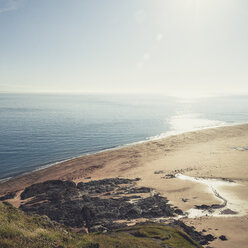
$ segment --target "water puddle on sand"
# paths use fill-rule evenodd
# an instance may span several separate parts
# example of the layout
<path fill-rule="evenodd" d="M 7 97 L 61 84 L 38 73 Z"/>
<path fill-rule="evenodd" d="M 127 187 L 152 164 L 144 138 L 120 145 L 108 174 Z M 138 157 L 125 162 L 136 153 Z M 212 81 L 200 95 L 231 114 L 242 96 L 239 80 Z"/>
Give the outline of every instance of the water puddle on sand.
<path fill-rule="evenodd" d="M 234 150 L 241 151 L 248 151 L 248 147 L 233 147 L 232 149 Z"/>
<path fill-rule="evenodd" d="M 235 182 L 230 181 L 223 179 L 212 179 L 192 177 L 180 174 L 176 174 L 175 177 L 182 180 L 186 180 L 207 185 L 208 189 L 215 197 L 222 202 L 218 204 L 206 205 L 198 205 L 194 208 L 190 209 L 186 212 L 188 218 L 192 218 L 205 216 L 224 217 L 243 216 L 247 214 L 248 208 L 248 202 L 244 200 L 240 199 L 232 193 L 230 188 L 229 192 L 226 186 L 231 187 L 236 187 L 241 185 Z"/>

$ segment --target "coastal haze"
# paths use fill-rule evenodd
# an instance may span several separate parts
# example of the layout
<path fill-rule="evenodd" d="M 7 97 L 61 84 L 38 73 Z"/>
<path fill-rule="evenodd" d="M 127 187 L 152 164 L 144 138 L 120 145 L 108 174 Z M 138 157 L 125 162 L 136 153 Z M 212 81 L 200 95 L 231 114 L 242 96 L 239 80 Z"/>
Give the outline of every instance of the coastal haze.
<path fill-rule="evenodd" d="M 172 96 L 193 97 L 233 94 L 237 95 L 248 94 L 247 46 L 248 42 L 247 26 L 248 20 L 248 2 L 244 0 L 129 0 L 122 1 L 108 0 L 101 1 L 79 0 L 68 1 L 64 0 L 45 0 L 41 1 L 19 0 L 1 0 L 0 5 L 0 28 L 1 32 L 0 41 L 1 52 L 0 61 L 0 92 L 73 93 L 110 93 L 163 94 Z"/>

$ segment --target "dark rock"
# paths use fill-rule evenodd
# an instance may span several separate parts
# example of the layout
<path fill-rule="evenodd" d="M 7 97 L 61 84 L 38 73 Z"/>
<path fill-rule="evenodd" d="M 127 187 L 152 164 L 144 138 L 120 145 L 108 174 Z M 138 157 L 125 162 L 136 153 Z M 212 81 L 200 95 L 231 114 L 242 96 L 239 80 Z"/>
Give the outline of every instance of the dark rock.
<path fill-rule="evenodd" d="M 24 200 L 31 197 L 35 196 L 39 194 L 49 194 L 49 192 L 51 197 L 52 197 L 57 193 L 61 195 L 61 192 L 60 192 L 62 189 L 65 197 L 69 194 L 69 196 L 72 192 L 70 191 L 74 191 L 74 193 L 76 189 L 76 185 L 75 183 L 71 181 L 52 180 L 41 183 L 35 184 L 34 184 L 26 188 L 25 189 L 22 193 L 21 195 L 21 199 Z"/>
<path fill-rule="evenodd" d="M 118 186 L 124 184 L 130 184 L 137 180 L 136 179 L 132 179 L 114 178 L 107 178 L 109 179 L 104 179 L 95 181 L 91 181 L 87 183 L 85 183 L 81 182 L 77 184 L 77 188 L 81 190 L 82 191 L 86 192 L 89 194 L 97 194 L 109 192 L 114 191 L 116 186 Z"/>
<path fill-rule="evenodd" d="M 95 213 L 87 206 L 84 206 L 81 211 L 82 215 L 83 218 L 86 223 L 86 227 L 89 228 L 92 226 L 93 221 L 95 217 Z"/>
<path fill-rule="evenodd" d="M 221 211 L 221 214 L 226 215 L 234 215 L 239 213 L 230 209 L 224 209 L 225 210 Z"/>
<path fill-rule="evenodd" d="M 175 178 L 175 175 L 173 174 L 167 174 L 162 178 L 166 179 L 170 179 Z"/>
<path fill-rule="evenodd" d="M 101 180 L 86 182 L 88 183 L 81 182 L 77 184 L 67 181 L 54 180 L 36 184 L 26 188 L 21 195 L 22 199 L 28 199 L 19 207 L 25 212 L 33 214 L 47 215 L 50 219 L 71 227 L 86 227 L 90 230 L 96 231 L 97 226 L 102 230 L 111 230 L 122 225 L 116 223 L 117 220 L 130 220 L 138 218 L 153 218 L 170 216 L 174 216 L 176 212 L 181 215 L 182 211 L 179 209 L 175 209 L 171 207 L 166 198 L 157 195 L 145 197 L 144 193 L 149 193 L 152 189 L 145 187 L 135 188 L 135 182 L 139 179 L 110 178 Z"/>
<path fill-rule="evenodd" d="M 7 194 L 1 197 L 0 196 L 0 201 L 4 201 L 10 199 L 12 199 L 16 197 L 16 192 L 11 192 Z"/>
<path fill-rule="evenodd" d="M 226 205 L 222 204 L 215 204 L 209 205 L 204 204 L 200 205 L 195 205 L 195 207 L 196 209 L 207 210 L 210 212 L 214 210 L 215 209 L 219 209 L 224 207 Z"/>
<path fill-rule="evenodd" d="M 203 205 L 195 205 L 195 208 L 198 209 L 206 210 L 210 208 L 210 206 L 205 204 L 201 204 Z"/>
<path fill-rule="evenodd" d="M 143 187 L 139 188 L 133 188 L 128 191 L 127 194 L 143 193 L 150 193 L 151 189 L 146 187 Z"/>
<path fill-rule="evenodd" d="M 157 170 L 159 171 L 154 171 L 154 174 L 161 174 L 165 172 L 162 170 Z"/>
<path fill-rule="evenodd" d="M 206 241 L 212 241 L 216 238 L 212 235 L 210 234 L 209 234 L 204 237 L 208 240 Z"/>
<path fill-rule="evenodd" d="M 220 178 L 224 181 L 231 182 L 231 183 L 236 182 L 234 180 L 227 178 Z"/>
<path fill-rule="evenodd" d="M 183 215 L 184 214 L 182 210 L 180 209 L 175 209 L 174 212 L 178 215 Z"/>
<path fill-rule="evenodd" d="M 223 241 L 226 241 L 227 239 L 225 235 L 221 235 L 220 237 L 219 235 L 219 239 Z"/>
<path fill-rule="evenodd" d="M 133 219 L 138 218 L 142 215 L 142 211 L 141 208 L 140 208 L 136 206 L 133 207 L 129 210 L 127 210 L 129 211 L 125 213 L 127 214 L 125 214 L 127 219 Z"/>
<path fill-rule="evenodd" d="M 201 234 L 201 233 L 194 230 L 194 227 L 190 227 L 186 225 L 181 221 L 177 220 L 176 220 L 171 224 L 170 225 L 174 226 L 178 226 L 182 228 L 184 232 L 186 232 L 192 239 L 196 241 L 202 245 L 206 245 L 210 243 L 208 242 L 215 240 L 213 239 L 217 239 L 212 235 L 211 234 L 205 235 Z"/>

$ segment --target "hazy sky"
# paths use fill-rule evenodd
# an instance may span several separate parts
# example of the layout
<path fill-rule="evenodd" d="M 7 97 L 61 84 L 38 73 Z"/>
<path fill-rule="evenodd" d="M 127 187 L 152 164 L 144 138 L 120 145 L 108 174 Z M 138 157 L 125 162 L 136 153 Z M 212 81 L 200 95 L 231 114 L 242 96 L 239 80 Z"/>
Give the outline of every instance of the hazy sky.
<path fill-rule="evenodd" d="M 106 93 L 160 93 L 170 95 L 179 95 L 248 94 L 248 0 L 242 0 L 0 0 L 0 92 L 83 92 Z"/>

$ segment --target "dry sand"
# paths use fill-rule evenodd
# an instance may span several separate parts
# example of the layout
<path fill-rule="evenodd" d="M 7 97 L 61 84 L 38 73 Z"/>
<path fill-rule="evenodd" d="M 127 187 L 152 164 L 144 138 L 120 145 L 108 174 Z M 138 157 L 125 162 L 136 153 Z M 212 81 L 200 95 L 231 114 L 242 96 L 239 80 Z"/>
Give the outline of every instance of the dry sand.
<path fill-rule="evenodd" d="M 131 178 L 140 177 L 139 185 L 150 187 L 168 198 L 172 204 L 179 207 L 184 211 L 194 208 L 194 205 L 210 204 L 220 204 L 222 201 L 216 197 L 207 185 L 195 181 L 183 180 L 176 178 L 169 179 L 164 176 L 170 174 L 174 175 L 178 173 L 189 176 L 201 178 L 230 179 L 234 181 L 235 186 L 219 186 L 218 191 L 230 203 L 229 208 L 239 213 L 236 215 L 225 215 L 225 217 L 214 217 L 210 216 L 198 217 L 191 219 L 187 218 L 181 219 L 189 224 L 193 225 L 199 230 L 205 229 L 208 232 L 216 236 L 225 235 L 228 240 L 222 241 L 218 239 L 209 245 L 218 248 L 227 247 L 237 247 L 242 248 L 248 247 L 248 202 L 248 149 L 248 124 L 232 126 L 201 130 L 168 137 L 160 140 L 146 142 L 114 150 L 107 151 L 92 155 L 88 155 L 55 165 L 51 167 L 12 179 L 4 183 L 0 184 L 0 195 L 10 191 L 19 191 L 31 184 L 51 179 L 68 179 L 76 181 L 86 180 L 87 176 L 93 179 L 99 179 L 109 177 L 124 177 Z"/>

